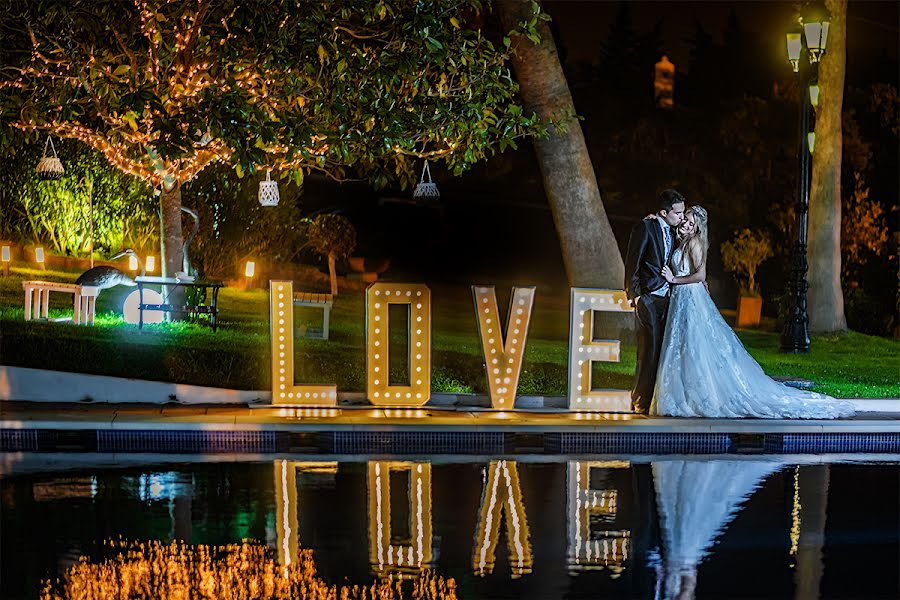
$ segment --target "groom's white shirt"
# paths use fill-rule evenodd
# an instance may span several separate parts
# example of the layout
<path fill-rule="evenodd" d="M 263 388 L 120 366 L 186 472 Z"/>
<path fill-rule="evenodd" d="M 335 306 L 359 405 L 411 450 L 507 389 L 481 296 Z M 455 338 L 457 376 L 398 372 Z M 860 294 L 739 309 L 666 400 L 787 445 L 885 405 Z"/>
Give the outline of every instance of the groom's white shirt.
<path fill-rule="evenodd" d="M 669 256 L 672 242 L 671 237 L 671 229 L 664 219 L 657 215 L 656 220 L 660 227 L 664 243 L 664 255 L 666 258 Z M 666 296 L 669 291 L 669 284 L 667 282 L 657 290 L 651 292 L 652 295 L 661 296 Z"/>

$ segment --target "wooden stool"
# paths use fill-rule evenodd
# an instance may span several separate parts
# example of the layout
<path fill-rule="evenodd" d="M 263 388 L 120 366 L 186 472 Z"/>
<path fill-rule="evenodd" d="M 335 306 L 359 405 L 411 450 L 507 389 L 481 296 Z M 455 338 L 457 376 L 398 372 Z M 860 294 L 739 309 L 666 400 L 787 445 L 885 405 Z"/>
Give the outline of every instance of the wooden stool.
<path fill-rule="evenodd" d="M 328 340 L 329 336 L 329 325 L 330 313 L 333 303 L 333 296 L 329 294 L 301 292 L 293 293 L 293 302 L 294 306 L 303 306 L 316 308 L 320 308 L 324 311 L 323 324 L 323 330 L 321 339 Z"/>
<path fill-rule="evenodd" d="M 95 320 L 95 305 L 100 289 L 95 286 L 80 286 L 80 292 L 75 295 L 74 314 L 74 320 L 75 324 L 80 324 L 93 325 Z"/>

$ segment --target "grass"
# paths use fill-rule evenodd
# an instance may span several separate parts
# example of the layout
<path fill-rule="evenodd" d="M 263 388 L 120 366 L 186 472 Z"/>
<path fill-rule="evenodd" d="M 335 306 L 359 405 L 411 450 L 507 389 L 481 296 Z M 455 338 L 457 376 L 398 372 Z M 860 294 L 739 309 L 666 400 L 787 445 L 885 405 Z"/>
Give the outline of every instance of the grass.
<path fill-rule="evenodd" d="M 121 287 L 103 291 L 98 298 L 96 326 L 92 327 L 24 320 L 22 281 L 30 278 L 74 282 L 77 272 L 14 269 L 10 277 L 0 277 L 0 364 L 241 389 L 269 389 L 268 293 L 264 290 L 223 289 L 219 298 L 219 331 L 214 334 L 206 324 L 180 322 L 145 326 L 143 330 L 124 323 L 120 315 L 122 302 L 133 289 Z M 777 333 L 745 330 L 737 334 L 769 375 L 802 377 L 815 381 L 817 390 L 839 397 L 900 397 L 900 342 L 851 332 L 848 336 L 815 339 L 808 355 L 779 354 Z M 436 392 L 487 392 L 487 386 L 470 289 L 461 286 L 449 287 L 433 286 L 432 291 L 432 389 Z M 336 383 L 341 391 L 365 390 L 365 320 L 364 295 L 343 293 L 336 298 L 332 312 L 329 341 L 298 338 L 295 344 L 296 381 L 312 383 Z M 538 290 L 518 393 L 525 395 L 561 395 L 566 394 L 568 299 L 540 294 Z M 623 343 L 620 363 L 595 364 L 594 386 L 629 389 L 635 362 L 635 347 Z M 71 316 L 71 295 L 51 294 L 51 317 Z M 294 324 L 316 324 L 320 311 L 297 308 Z M 405 376 L 401 365 L 392 365 L 391 378 L 398 381 Z M 398 331 L 391 343 L 405 349 L 405 340 Z M 499 289 L 500 306 L 506 306 L 506 295 Z"/>

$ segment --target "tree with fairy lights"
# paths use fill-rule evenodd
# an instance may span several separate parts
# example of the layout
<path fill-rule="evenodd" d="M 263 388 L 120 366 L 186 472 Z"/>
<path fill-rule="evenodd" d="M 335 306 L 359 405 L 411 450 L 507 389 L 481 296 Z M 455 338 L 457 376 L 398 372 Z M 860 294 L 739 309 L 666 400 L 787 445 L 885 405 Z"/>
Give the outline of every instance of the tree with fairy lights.
<path fill-rule="evenodd" d="M 541 129 L 536 117 L 528 117 L 514 101 L 517 87 L 506 66 L 507 54 L 502 44 L 495 46 L 472 24 L 486 8 L 481 0 L 447 0 L 434 4 L 408 0 L 338 0 L 331 2 L 302 2 L 298 0 L 197 0 L 190 2 L 163 0 L 37 0 L 7 3 L 0 11 L 0 120 L 30 135 L 75 138 L 101 152 L 110 163 L 160 189 L 162 273 L 170 275 L 182 268 L 181 187 L 216 160 L 233 164 L 239 175 L 267 172 L 302 183 L 305 172 L 318 171 L 338 180 L 363 176 L 379 187 L 393 180 L 410 185 L 421 158 L 442 159 L 455 174 L 494 151 L 492 146 Z"/>

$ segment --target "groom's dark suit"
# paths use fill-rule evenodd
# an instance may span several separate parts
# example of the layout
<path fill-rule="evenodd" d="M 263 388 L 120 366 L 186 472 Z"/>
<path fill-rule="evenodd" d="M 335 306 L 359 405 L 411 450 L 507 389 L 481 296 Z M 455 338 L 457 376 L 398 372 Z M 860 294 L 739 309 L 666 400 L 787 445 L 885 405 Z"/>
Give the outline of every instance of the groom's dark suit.
<path fill-rule="evenodd" d="M 653 292 L 664 288 L 667 284 L 661 273 L 662 269 L 668 262 L 675 244 L 675 230 L 667 225 L 670 243 L 667 252 L 663 231 L 658 218 L 639 221 L 631 231 L 625 266 L 625 285 L 627 297 L 631 300 L 640 298 L 635 308 L 637 331 L 637 362 L 634 385 L 632 392 L 632 408 L 637 412 L 646 413 L 649 409 L 655 385 L 658 364 L 665 327 L 668 304 L 668 294 L 654 296 Z"/>

